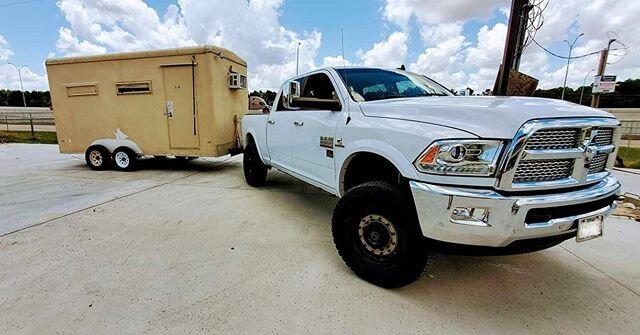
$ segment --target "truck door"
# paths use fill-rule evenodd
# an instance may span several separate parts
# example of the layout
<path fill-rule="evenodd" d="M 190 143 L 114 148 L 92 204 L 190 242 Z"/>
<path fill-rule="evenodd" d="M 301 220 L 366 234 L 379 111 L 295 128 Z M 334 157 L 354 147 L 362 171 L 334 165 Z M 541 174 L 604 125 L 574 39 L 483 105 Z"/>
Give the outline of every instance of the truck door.
<path fill-rule="evenodd" d="M 295 112 L 289 109 L 284 107 L 283 101 L 283 97 L 281 94 L 275 109 L 270 112 L 267 122 L 267 145 L 269 152 L 271 162 L 276 165 L 288 170 L 293 170 L 293 163 L 291 153 L 291 145 L 292 141 L 291 134 L 294 115 Z"/>
<path fill-rule="evenodd" d="M 293 102 L 292 106 L 300 108 L 294 112 L 292 123 L 292 139 L 291 143 L 293 163 L 295 171 L 331 188 L 335 188 L 335 164 L 333 156 L 336 128 L 338 121 L 342 116 L 340 112 L 342 106 L 333 82 L 328 73 L 322 72 L 312 74 L 301 80 L 302 86 L 300 98 Z"/>
<path fill-rule="evenodd" d="M 171 64 L 163 66 L 165 106 L 165 114 L 167 118 L 168 126 L 170 147 L 176 149 L 199 148 L 199 140 L 197 128 L 197 117 L 195 100 L 196 96 L 195 87 L 195 61 L 189 63 Z"/>

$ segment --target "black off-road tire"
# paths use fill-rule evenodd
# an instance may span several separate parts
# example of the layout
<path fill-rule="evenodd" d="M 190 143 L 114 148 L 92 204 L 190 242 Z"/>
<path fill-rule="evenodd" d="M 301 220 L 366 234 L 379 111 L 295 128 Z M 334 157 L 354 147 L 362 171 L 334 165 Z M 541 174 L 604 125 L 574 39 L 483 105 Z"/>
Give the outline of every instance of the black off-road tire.
<path fill-rule="evenodd" d="M 123 171 L 132 171 L 136 169 L 137 165 L 138 155 L 130 149 L 125 147 L 121 147 L 113 151 L 113 166 L 116 170 Z"/>
<path fill-rule="evenodd" d="M 93 145 L 88 148 L 85 153 L 85 160 L 87 165 L 93 170 L 105 170 L 109 168 L 111 160 L 111 155 L 109 151 L 105 147 L 98 145 Z"/>
<path fill-rule="evenodd" d="M 376 285 L 387 288 L 394 288 L 407 285 L 415 281 L 426 269 L 430 262 L 432 255 L 421 232 L 412 197 L 398 185 L 380 181 L 364 183 L 351 189 L 339 200 L 334 211 L 332 221 L 332 234 L 338 252 L 348 267 L 359 276 L 365 280 Z M 391 223 L 396 233 L 388 236 L 397 235 L 395 246 L 390 254 L 381 256 L 377 253 L 379 249 L 368 250 L 361 237 L 363 221 L 370 220 L 376 221 L 384 217 L 384 225 Z M 392 240 L 384 245 L 391 245 Z"/>
<path fill-rule="evenodd" d="M 257 149 L 253 140 L 249 139 L 244 153 L 243 160 L 243 167 L 245 179 L 247 183 L 251 186 L 255 187 L 259 187 L 263 186 L 266 182 L 267 174 L 268 170 L 268 166 L 263 163 L 260 158 Z"/>

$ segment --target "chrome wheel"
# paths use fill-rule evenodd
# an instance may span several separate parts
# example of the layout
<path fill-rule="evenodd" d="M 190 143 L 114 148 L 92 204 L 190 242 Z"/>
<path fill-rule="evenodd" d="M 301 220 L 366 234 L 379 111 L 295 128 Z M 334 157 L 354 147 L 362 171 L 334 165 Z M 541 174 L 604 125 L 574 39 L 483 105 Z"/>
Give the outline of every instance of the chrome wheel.
<path fill-rule="evenodd" d="M 89 155 L 89 159 L 91 164 L 94 166 L 100 166 L 103 164 L 104 160 L 104 158 L 102 154 L 99 150 L 92 150 Z"/>
<path fill-rule="evenodd" d="M 115 155 L 114 159 L 116 164 L 119 168 L 125 169 L 129 166 L 130 162 L 130 158 L 128 154 L 127 153 L 123 151 L 118 151 Z"/>
<path fill-rule="evenodd" d="M 358 233 L 360 241 L 367 251 L 377 256 L 387 256 L 393 254 L 397 247 L 398 243 L 398 235 L 395 227 L 389 219 L 379 215 L 368 215 L 359 222 Z"/>

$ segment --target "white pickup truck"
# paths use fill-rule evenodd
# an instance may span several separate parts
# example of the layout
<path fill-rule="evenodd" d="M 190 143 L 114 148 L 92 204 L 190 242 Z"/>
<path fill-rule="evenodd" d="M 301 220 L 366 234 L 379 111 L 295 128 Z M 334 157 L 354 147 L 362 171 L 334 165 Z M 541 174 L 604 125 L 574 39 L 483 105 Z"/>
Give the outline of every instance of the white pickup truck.
<path fill-rule="evenodd" d="M 558 100 L 522 97 L 455 97 L 444 87 L 426 77 L 405 71 L 374 68 L 346 67 L 321 69 L 294 78 L 284 83 L 269 114 L 245 116 L 242 122 L 245 178 L 248 184 L 257 187 L 265 184 L 268 170 L 272 167 L 340 197 L 332 217 L 332 231 L 335 244 L 345 263 L 359 276 L 382 287 L 397 287 L 411 283 L 423 272 L 433 251 L 477 253 L 515 253 L 539 250 L 556 245 L 567 239 L 588 240 L 602 235 L 604 218 L 614 210 L 621 186 L 611 172 L 615 160 L 620 133 L 619 121 L 606 112 Z"/>

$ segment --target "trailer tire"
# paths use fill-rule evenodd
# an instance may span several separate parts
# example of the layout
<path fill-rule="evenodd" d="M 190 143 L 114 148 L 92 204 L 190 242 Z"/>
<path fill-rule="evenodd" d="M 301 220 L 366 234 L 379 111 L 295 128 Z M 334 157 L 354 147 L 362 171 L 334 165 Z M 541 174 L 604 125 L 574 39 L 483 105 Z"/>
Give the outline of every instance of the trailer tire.
<path fill-rule="evenodd" d="M 138 158 L 137 154 L 130 149 L 125 147 L 121 147 L 114 150 L 113 155 L 113 165 L 116 170 L 123 171 L 132 171 L 136 168 Z"/>
<path fill-rule="evenodd" d="M 85 153 L 85 160 L 87 165 L 93 170 L 104 170 L 108 169 L 110 164 L 111 158 L 110 152 L 104 147 L 99 145 L 93 145 L 88 148 Z"/>
<path fill-rule="evenodd" d="M 373 284 L 387 288 L 394 288 L 407 285 L 415 281 L 427 268 L 433 255 L 428 249 L 420 228 L 412 198 L 398 185 L 381 181 L 374 181 L 362 184 L 351 189 L 338 201 L 332 217 L 332 231 L 334 242 L 339 254 L 348 267 L 361 278 Z"/>
<path fill-rule="evenodd" d="M 243 160 L 243 167 L 245 179 L 247 183 L 251 186 L 255 187 L 259 187 L 263 186 L 266 182 L 268 167 L 261 160 L 258 152 L 254 142 L 252 139 L 250 139 L 245 149 Z"/>

